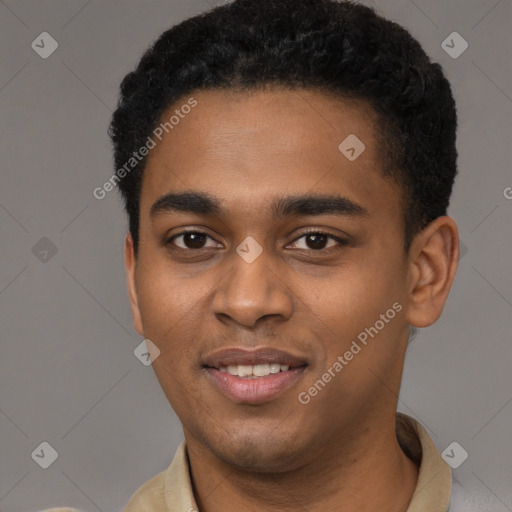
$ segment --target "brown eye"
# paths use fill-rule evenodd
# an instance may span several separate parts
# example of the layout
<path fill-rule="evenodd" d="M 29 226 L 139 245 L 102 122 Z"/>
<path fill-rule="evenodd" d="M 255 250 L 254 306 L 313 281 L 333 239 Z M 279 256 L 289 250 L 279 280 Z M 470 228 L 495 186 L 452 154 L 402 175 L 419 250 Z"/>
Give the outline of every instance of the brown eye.
<path fill-rule="evenodd" d="M 324 249 L 328 241 L 328 236 L 316 233 L 312 234 L 306 235 L 305 240 L 309 248 L 314 249 Z"/>
<path fill-rule="evenodd" d="M 195 231 L 186 231 L 173 236 L 167 241 L 167 245 L 172 244 L 177 246 L 178 248 L 186 250 L 189 249 L 201 249 L 206 248 L 205 243 L 209 237 L 206 233 Z M 181 239 L 180 243 L 175 242 L 180 239 Z"/>
<path fill-rule="evenodd" d="M 348 241 L 333 235 L 329 233 L 319 232 L 314 231 L 312 232 L 303 234 L 302 236 L 298 238 L 294 241 L 292 245 L 297 246 L 298 240 L 304 239 L 305 247 L 297 247 L 300 249 L 316 251 L 328 250 L 337 246 L 340 247 L 347 245 Z M 327 246 L 327 245 L 331 241 L 331 245 Z"/>

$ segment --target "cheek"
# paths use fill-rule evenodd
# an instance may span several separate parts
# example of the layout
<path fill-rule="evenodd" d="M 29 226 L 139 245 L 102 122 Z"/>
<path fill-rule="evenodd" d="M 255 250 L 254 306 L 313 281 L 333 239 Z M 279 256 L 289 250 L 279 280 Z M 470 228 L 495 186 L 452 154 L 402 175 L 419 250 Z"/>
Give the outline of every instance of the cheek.
<path fill-rule="evenodd" d="M 196 283 L 186 282 L 169 278 L 160 272 L 144 275 L 141 284 L 139 296 L 139 303 L 145 336 L 151 340 L 160 349 L 160 354 L 152 363 L 153 369 L 162 389 L 170 404 L 180 417 L 188 414 L 193 396 L 199 396 L 195 385 L 199 380 L 201 368 L 198 360 L 197 347 L 194 342 L 200 335 L 198 330 L 200 321 L 198 317 L 201 297 L 190 293 L 204 288 Z"/>
<path fill-rule="evenodd" d="M 202 340 L 206 339 L 205 328 L 205 318 L 204 311 L 208 309 L 206 304 L 212 284 L 204 280 L 194 279 L 176 278 L 177 271 L 165 265 L 155 263 L 153 266 L 147 264 L 145 273 L 141 273 L 138 280 L 138 299 L 145 336 L 155 343 L 161 352 L 161 362 L 165 362 L 165 367 L 176 376 L 192 371 L 196 371 L 198 354 L 196 340 Z"/>
<path fill-rule="evenodd" d="M 317 323 L 323 327 L 321 336 L 327 356 L 325 367 L 315 369 L 315 377 L 318 378 L 338 361 L 338 357 L 342 357 L 343 369 L 334 373 L 345 376 L 334 380 L 339 382 L 347 378 L 347 384 L 353 392 L 366 379 L 370 378 L 369 368 L 374 368 L 377 373 L 386 373 L 395 363 L 400 350 L 405 323 L 404 313 L 405 297 L 400 285 L 403 279 L 400 269 L 395 265 L 378 265 L 376 261 L 363 261 L 345 272 L 341 272 L 326 285 L 320 294 L 315 294 L 310 303 L 313 318 L 319 319 Z"/>
<path fill-rule="evenodd" d="M 187 306 L 184 301 L 179 299 L 183 297 L 179 288 L 174 285 L 171 280 L 163 278 L 156 273 L 143 276 L 138 296 L 142 322 L 145 337 L 153 342 L 158 348 L 160 352 L 158 356 L 153 362 L 153 368 L 167 396 L 172 389 L 176 388 L 176 382 L 182 381 L 181 373 L 189 370 L 184 366 L 190 363 L 191 357 L 186 351 L 187 344 L 182 342 L 184 338 L 183 334 L 184 322 L 187 318 Z"/>
<path fill-rule="evenodd" d="M 321 293 L 317 293 L 308 300 L 311 309 L 316 315 L 325 320 L 328 326 L 333 326 L 333 331 L 342 334 L 344 338 L 357 334 L 358 330 L 363 329 L 368 326 L 368 322 L 377 320 L 380 314 L 385 312 L 394 302 L 401 297 L 397 286 L 398 279 L 393 269 L 385 269 L 374 262 L 367 262 L 361 261 L 357 266 L 353 265 L 348 269 L 340 271 L 337 275 L 331 277 L 322 289 Z"/>
<path fill-rule="evenodd" d="M 161 265 L 153 264 L 145 267 L 138 276 L 137 283 L 138 301 L 143 323 L 149 334 L 151 332 L 162 334 L 162 330 L 170 328 L 193 307 L 195 299 L 193 293 L 197 287 L 192 283 L 174 278 L 171 270 Z"/>

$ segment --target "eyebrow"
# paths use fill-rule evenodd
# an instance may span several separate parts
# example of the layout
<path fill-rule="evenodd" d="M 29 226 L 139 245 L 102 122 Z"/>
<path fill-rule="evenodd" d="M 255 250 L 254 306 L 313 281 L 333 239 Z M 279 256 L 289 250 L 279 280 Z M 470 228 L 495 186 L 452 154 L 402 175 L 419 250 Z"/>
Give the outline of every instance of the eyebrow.
<path fill-rule="evenodd" d="M 274 219 L 293 216 L 310 216 L 328 214 L 333 214 L 348 217 L 369 217 L 369 211 L 361 205 L 345 197 L 337 195 L 305 195 L 300 195 L 281 197 L 276 198 L 271 205 L 272 214 Z M 209 194 L 197 191 L 192 192 L 170 192 L 161 197 L 151 206 L 150 217 L 155 217 L 161 214 L 176 212 L 186 212 L 206 216 L 223 216 L 225 212 L 219 199 Z"/>

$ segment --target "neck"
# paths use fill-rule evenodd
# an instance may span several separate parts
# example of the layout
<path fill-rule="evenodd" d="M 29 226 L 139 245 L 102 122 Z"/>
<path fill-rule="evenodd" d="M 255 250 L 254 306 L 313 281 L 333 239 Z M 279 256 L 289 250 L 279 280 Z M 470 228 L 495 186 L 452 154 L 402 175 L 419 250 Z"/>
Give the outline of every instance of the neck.
<path fill-rule="evenodd" d="M 249 472 L 221 461 L 206 448 L 186 433 L 187 449 L 190 463 L 195 496 L 200 512 L 234 512 L 240 510 L 278 512 L 301 509 L 311 512 L 318 512 L 327 510 L 340 511 L 375 512 L 385 510 L 406 511 L 417 482 L 418 468 L 402 451 L 397 440 L 393 421 L 386 421 L 389 428 L 383 429 L 381 425 L 366 427 L 364 432 L 356 436 L 339 436 L 331 442 L 325 443 L 325 449 L 300 466 L 289 471 L 276 473 Z"/>

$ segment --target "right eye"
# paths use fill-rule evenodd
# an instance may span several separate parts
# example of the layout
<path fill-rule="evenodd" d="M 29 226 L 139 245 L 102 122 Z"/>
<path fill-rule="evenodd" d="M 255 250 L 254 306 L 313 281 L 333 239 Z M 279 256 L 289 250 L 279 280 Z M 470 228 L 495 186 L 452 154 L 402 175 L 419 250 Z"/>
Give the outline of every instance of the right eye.
<path fill-rule="evenodd" d="M 203 245 L 209 237 L 213 242 L 213 239 L 203 232 L 190 230 L 186 230 L 188 231 L 183 231 L 174 235 L 166 241 L 166 245 L 175 246 L 182 250 L 186 250 L 203 249 L 208 247 Z M 181 239 L 181 245 L 174 241 Z"/>

